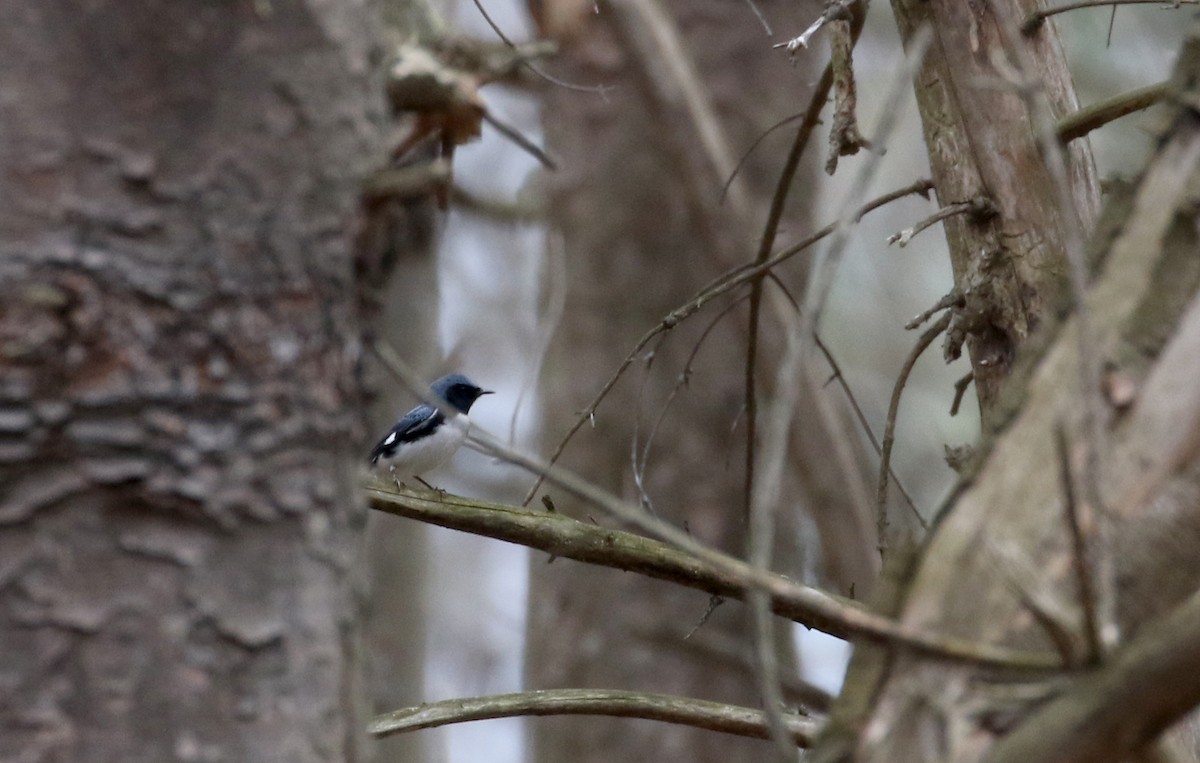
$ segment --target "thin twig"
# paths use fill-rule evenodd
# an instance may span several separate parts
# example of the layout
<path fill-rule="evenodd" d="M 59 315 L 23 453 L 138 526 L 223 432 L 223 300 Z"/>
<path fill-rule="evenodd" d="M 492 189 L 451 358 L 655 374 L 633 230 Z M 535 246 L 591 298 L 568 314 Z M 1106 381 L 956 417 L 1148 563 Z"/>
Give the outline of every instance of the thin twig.
<path fill-rule="evenodd" d="M 589 92 L 598 94 L 607 100 L 607 93 L 614 88 L 604 85 L 587 86 L 568 82 L 551 75 L 533 64 L 530 60 L 523 58 L 520 62 L 537 76 L 548 82 L 566 89 L 581 92 Z M 507 45 L 514 50 L 518 49 L 516 43 L 508 37 L 488 13 L 480 0 L 472 0 L 475 6 L 494 33 Z"/>
<path fill-rule="evenodd" d="M 713 318 L 697 340 L 683 368 L 666 400 L 663 404 L 646 438 L 642 451 L 639 466 L 635 457 L 635 479 L 640 484 L 648 463 L 651 447 L 670 407 L 682 388 L 688 384 L 693 371 L 693 364 L 704 342 L 725 315 L 746 299 L 748 295 L 744 294 L 733 300 Z"/>
<path fill-rule="evenodd" d="M 745 0 L 746 4 L 751 10 L 762 26 L 767 37 L 774 35 L 772 29 L 767 19 L 762 11 L 754 0 Z"/>
<path fill-rule="evenodd" d="M 515 444 L 518 418 L 529 390 L 536 386 L 551 342 L 565 311 L 567 289 L 565 256 L 565 245 L 560 234 L 552 234 L 547 237 L 544 261 L 548 272 L 546 279 L 547 286 L 545 311 L 538 322 L 537 335 L 532 359 L 526 363 L 527 373 L 517 393 L 509 426 L 509 442 Z"/>
<path fill-rule="evenodd" d="M 880 469 L 876 493 L 877 526 L 879 550 L 882 557 L 887 545 L 886 534 L 888 526 L 886 504 L 889 469 L 895 437 L 895 428 L 902 391 L 915 364 L 921 355 L 937 337 L 949 327 L 953 315 L 947 311 L 933 324 L 924 331 L 905 361 L 894 385 L 889 405 L 883 438 Z"/>
<path fill-rule="evenodd" d="M 523 134 L 515 127 L 506 123 L 488 110 L 484 110 L 483 119 L 494 127 L 498 132 L 520 148 L 535 158 L 544 166 L 551 170 L 557 170 L 557 164 L 544 150 Z"/>
<path fill-rule="evenodd" d="M 405 708 L 377 716 L 368 724 L 368 733 L 376 738 L 452 724 L 496 718 L 555 715 L 593 715 L 636 718 L 673 723 L 730 734 L 763 739 L 769 737 L 765 714 L 759 710 L 680 696 L 606 689 L 555 689 L 441 701 Z M 822 725 L 810 718 L 789 713 L 786 718 L 786 730 L 793 746 L 809 747 Z"/>
<path fill-rule="evenodd" d="M 1200 0 L 1084 0 L 1077 2 L 1073 2 L 1052 8 L 1043 9 L 1029 13 L 1021 24 L 1021 32 L 1026 35 L 1031 35 L 1043 24 L 1045 19 L 1054 15 L 1070 11 L 1087 8 L 1135 4 L 1155 4 L 1165 8 L 1178 8 L 1182 5 L 1195 5 L 1200 4 Z"/>
<path fill-rule="evenodd" d="M 818 335 L 815 339 L 816 344 L 830 365 L 834 373 L 830 381 L 835 381 L 843 391 L 854 413 L 869 441 L 877 455 L 882 455 L 881 446 L 864 412 L 859 404 L 842 371 L 830 351 Z M 928 527 L 926 520 L 920 514 L 913 499 L 902 483 L 898 475 L 893 470 L 890 477 L 923 529 Z"/>
<path fill-rule="evenodd" d="M 754 265 L 760 266 L 768 260 L 775 243 L 787 198 L 805 148 L 809 143 L 834 82 L 832 61 L 825 68 L 813 94 L 780 173 L 754 260 Z M 757 394 L 754 374 L 756 365 L 762 294 L 762 280 L 758 277 L 751 286 L 747 349 L 744 370 L 745 413 L 747 424 L 744 487 L 744 502 L 748 513 L 754 481 L 754 453 L 757 423 Z M 851 45 L 859 39 L 865 18 L 862 12 L 853 15 L 850 33 Z"/>
<path fill-rule="evenodd" d="M 783 118 L 763 131 L 750 145 L 739 158 L 733 170 L 722 185 L 722 190 L 719 198 L 721 203 L 724 202 L 730 186 L 746 162 L 763 140 L 780 128 L 804 116 L 804 113 L 795 113 Z"/>
<path fill-rule="evenodd" d="M 823 385 L 836 382 L 841 389 L 865 434 L 877 455 L 881 453 L 879 442 L 869 422 L 839 365 L 832 353 L 818 333 L 813 338 L 816 346 L 825 358 L 834 374 Z M 906 503 L 922 527 L 927 527 L 926 522 L 919 512 L 911 496 L 905 488 L 893 469 L 891 476 Z M 790 305 L 795 311 L 799 311 L 800 307 L 781 281 L 772 274 L 768 274 L 770 279 L 786 297 Z"/>
<path fill-rule="evenodd" d="M 947 309 L 964 306 L 964 297 L 958 287 L 954 287 L 930 307 L 917 315 L 904 325 L 904 329 L 913 330 L 927 321 L 936 313 Z"/>
<path fill-rule="evenodd" d="M 747 447 L 747 476 L 745 502 L 748 513 L 748 559 L 752 569 L 765 573 L 769 571 L 775 539 L 775 514 L 782 488 L 788 436 L 791 429 L 802 380 L 802 317 L 798 310 L 778 307 L 787 298 L 772 290 L 776 312 L 783 312 L 786 342 L 783 358 L 778 367 L 774 386 L 775 398 L 767 420 L 762 451 L 757 455 L 762 461 L 762 474 L 758 484 L 753 483 L 754 443 L 750 440 Z M 763 589 L 749 591 L 748 601 L 752 616 L 758 685 L 781 761 L 789 759 L 788 750 L 783 746 L 785 729 L 781 712 L 782 694 L 773 625 L 770 615 L 769 597 Z M 750 365 L 748 384 L 754 385 L 753 369 Z"/>
<path fill-rule="evenodd" d="M 1065 428 L 1060 424 L 1055 428 L 1056 446 L 1059 458 L 1060 477 L 1063 493 L 1064 513 L 1072 545 L 1072 562 L 1077 581 L 1081 608 L 1083 616 L 1083 627 L 1089 663 L 1098 664 L 1104 657 L 1104 644 L 1101 638 L 1095 586 L 1085 533 L 1072 475 L 1069 444 Z"/>
<path fill-rule="evenodd" d="M 996 213 L 995 206 L 985 198 L 981 197 L 969 201 L 945 206 L 923 220 L 888 237 L 886 241 L 889 245 L 897 244 L 903 249 L 916 235 L 935 224 L 956 215 L 967 214 L 983 219 Z"/>
<path fill-rule="evenodd" d="M 688 641 L 704 626 L 718 607 L 725 602 L 725 598 L 715 594 L 709 597 L 709 601 L 703 614 L 689 631 L 683 637 L 682 641 Z"/>
<path fill-rule="evenodd" d="M 552 465 L 556 463 L 575 434 L 593 417 L 600 404 L 636 357 L 656 336 L 671 330 L 697 312 L 714 299 L 757 278 L 836 231 L 837 222 L 824 227 L 801 241 L 781 251 L 761 264 L 753 266 L 740 266 L 720 275 L 681 305 L 669 313 L 643 335 L 561 439 L 549 461 Z M 856 220 L 880 207 L 905 196 L 916 194 L 926 195 L 932 187 L 932 181 L 922 179 L 877 198 L 858 210 Z M 523 500 L 521 505 L 528 505 L 543 481 L 540 474 Z"/>
<path fill-rule="evenodd" d="M 660 338 L 654 349 L 645 354 L 644 370 L 636 399 L 634 410 L 634 430 L 630 442 L 630 456 L 632 473 L 640 502 L 646 510 L 653 514 L 657 513 L 654 509 L 652 500 L 644 487 L 641 473 L 638 468 L 638 449 L 640 434 L 641 417 L 640 413 L 653 363 L 664 337 Z"/>
<path fill-rule="evenodd" d="M 974 380 L 974 371 L 972 370 L 955 382 L 954 387 L 955 392 L 952 404 L 949 412 L 952 417 L 958 414 L 962 401 L 966 392 L 970 385 Z"/>
<path fill-rule="evenodd" d="M 834 381 L 841 388 L 857 419 L 877 455 L 881 453 L 879 443 L 874 432 L 838 363 L 819 334 L 814 334 L 813 339 L 816 346 L 825 358 L 833 373 L 822 386 L 822 390 Z M 926 522 L 919 512 L 911 496 L 905 488 L 893 469 L 890 476 L 902 495 L 906 503 L 922 527 L 927 527 Z M 768 279 L 777 286 L 787 299 L 792 309 L 798 312 L 801 308 L 781 280 L 773 273 L 768 273 Z"/>
<path fill-rule="evenodd" d="M 788 41 L 772 45 L 773 49 L 785 48 L 790 58 L 794 58 L 798 50 L 802 48 L 807 48 L 810 40 L 823 26 L 832 21 L 847 18 L 850 14 L 850 6 L 855 4 L 859 0 L 838 0 L 829 4 L 823 13 L 798 36 Z"/>

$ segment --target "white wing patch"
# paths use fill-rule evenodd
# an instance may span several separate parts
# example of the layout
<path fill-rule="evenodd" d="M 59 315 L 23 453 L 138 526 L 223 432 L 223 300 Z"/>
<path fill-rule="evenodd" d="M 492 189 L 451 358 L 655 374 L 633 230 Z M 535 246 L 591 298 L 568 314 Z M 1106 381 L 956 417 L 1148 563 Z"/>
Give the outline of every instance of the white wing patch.
<path fill-rule="evenodd" d="M 387 446 L 391 445 L 396 439 L 396 435 L 395 432 L 390 432 L 383 442 L 384 445 Z"/>

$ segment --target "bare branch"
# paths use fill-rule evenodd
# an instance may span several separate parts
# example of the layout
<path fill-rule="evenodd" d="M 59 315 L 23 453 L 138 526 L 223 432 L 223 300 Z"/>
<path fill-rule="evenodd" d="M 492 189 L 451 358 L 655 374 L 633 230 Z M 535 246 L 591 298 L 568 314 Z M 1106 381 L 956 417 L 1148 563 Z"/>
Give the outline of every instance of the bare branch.
<path fill-rule="evenodd" d="M 809 41 L 822 27 L 834 20 L 847 19 L 851 15 L 850 7 L 859 0 L 837 0 L 830 3 L 824 12 L 798 36 L 788 41 L 774 45 L 774 49 L 785 48 L 790 58 L 793 58 L 799 49 L 803 48 L 807 49 Z"/>
<path fill-rule="evenodd" d="M 521 60 L 524 66 L 537 76 L 553 84 L 569 90 L 584 92 L 590 92 L 598 94 L 603 98 L 607 98 L 607 92 L 613 88 L 605 85 L 585 86 L 564 81 L 549 74 L 526 58 Z M 492 18 L 485 8 L 480 0 L 473 0 L 474 5 L 486 22 L 497 36 L 506 44 L 514 50 L 518 50 L 518 45 L 509 38 Z"/>
<path fill-rule="evenodd" d="M 936 223 L 958 214 L 968 214 L 983 220 L 996 214 L 996 207 L 985 197 L 979 197 L 970 201 L 947 205 L 928 217 L 912 226 L 889 236 L 887 240 L 887 244 L 897 244 L 903 248 L 918 234 Z"/>
<path fill-rule="evenodd" d="M 816 87 L 780 174 L 753 264 L 759 267 L 768 260 L 776 239 L 785 204 L 803 153 L 817 124 L 835 79 L 832 62 L 826 66 Z M 756 440 L 757 416 L 757 393 L 755 375 L 763 284 L 760 276 L 752 283 L 750 299 L 748 337 L 744 376 L 745 412 L 747 424 L 744 487 L 744 502 L 749 513 L 755 476 L 754 449 Z M 865 17 L 861 11 L 852 15 L 848 36 L 851 48 L 861 33 Z"/>
<path fill-rule="evenodd" d="M 935 314 L 940 311 L 963 306 L 964 302 L 964 298 L 960 290 L 956 287 L 938 300 L 934 305 L 915 316 L 909 322 L 905 324 L 905 328 L 909 330 L 913 330 L 930 319 Z"/>
<path fill-rule="evenodd" d="M 768 37 L 773 35 L 773 31 L 767 19 L 762 11 L 754 0 L 745 0 L 747 5 L 761 24 L 765 33 Z"/>
<path fill-rule="evenodd" d="M 405 708 L 377 716 L 368 724 L 368 733 L 376 738 L 457 723 L 508 717 L 562 715 L 595 715 L 636 718 L 673 723 L 725 733 L 763 739 L 769 736 L 764 714 L 760 710 L 679 696 L 606 689 L 558 689 L 533 691 L 441 701 Z M 816 720 L 790 713 L 784 715 L 787 732 L 797 747 L 808 747 L 822 726 Z"/>
<path fill-rule="evenodd" d="M 498 132 L 524 151 L 532 156 L 548 169 L 557 170 L 557 164 L 544 150 L 523 134 L 515 127 L 497 117 L 489 110 L 485 110 L 482 115 L 483 119 L 494 127 Z"/>
<path fill-rule="evenodd" d="M 953 315 L 949 312 L 945 312 L 940 319 L 925 330 L 906 359 L 896 380 L 890 400 L 882 443 L 880 470 L 877 484 L 876 497 L 877 526 L 879 550 L 882 556 L 887 546 L 886 533 L 888 528 L 886 505 L 888 478 L 890 471 L 891 454 L 895 438 L 895 429 L 901 395 L 908 378 L 917 360 L 935 339 L 949 327 Z M 919 513 L 915 515 L 923 528 L 928 529 L 928 524 Z"/>
<path fill-rule="evenodd" d="M 1059 140 L 1065 143 L 1078 139 L 1116 119 L 1149 107 L 1162 100 L 1168 92 L 1168 81 L 1131 90 L 1097 102 L 1068 114 L 1057 121 L 1055 128 Z"/>
<path fill-rule="evenodd" d="M 1090 558 L 1072 473 L 1070 451 L 1066 430 L 1061 424 L 1055 431 L 1059 459 L 1060 479 L 1062 484 L 1064 513 L 1072 544 L 1072 561 L 1077 580 L 1081 608 L 1083 615 L 1083 629 L 1088 651 L 1088 658 L 1094 664 L 1102 661 L 1105 651 L 1100 632 L 1100 618 L 1097 608 L 1096 590 Z"/>
<path fill-rule="evenodd" d="M 1061 662 L 1051 654 L 1022 652 L 984 644 L 975 644 L 913 631 L 863 608 L 861 604 L 794 582 L 783 576 L 755 570 L 742 561 L 704 546 L 685 532 L 651 517 L 635 505 L 624 503 L 575 476 L 508 449 L 493 441 L 486 450 L 526 469 L 545 469 L 550 480 L 572 493 L 631 523 L 655 528 L 671 545 L 630 533 L 596 526 L 561 515 L 411 489 L 398 489 L 381 480 L 364 486 L 368 505 L 376 510 L 530 547 L 565 558 L 630 571 L 741 601 L 751 585 L 766 589 L 774 612 L 788 619 L 844 639 L 856 637 L 897 644 L 935 657 L 1017 670 L 1056 670 Z"/>
<path fill-rule="evenodd" d="M 962 401 L 967 390 L 974 379 L 974 371 L 970 371 L 954 383 L 954 387 L 955 393 L 949 413 L 953 417 L 958 414 Z"/>
<path fill-rule="evenodd" d="M 577 419 L 561 440 L 549 460 L 550 465 L 556 463 L 573 437 L 595 414 L 596 410 L 632 362 L 656 336 L 671 330 L 696 313 L 714 299 L 740 286 L 753 281 L 780 264 L 833 233 L 837 227 L 836 223 L 826 226 L 803 240 L 781 251 L 760 264 L 751 266 L 741 266 L 725 273 L 712 281 L 687 301 L 666 315 L 659 323 L 644 334 Z M 929 180 L 923 179 L 879 197 L 865 205 L 855 214 L 855 221 L 873 210 L 907 195 L 928 193 L 932 186 Z M 544 481 L 540 474 L 523 500 L 521 505 L 528 505 Z"/>
<path fill-rule="evenodd" d="M 636 454 L 637 431 L 635 427 L 634 450 L 634 478 L 640 492 L 649 458 L 651 447 L 671 405 L 683 387 L 687 385 L 693 372 L 693 364 L 704 342 L 724 317 L 748 297 L 748 295 L 742 295 L 734 299 L 715 316 L 697 339 L 690 354 L 671 391 L 661 407 L 641 449 L 640 462 Z"/>
<path fill-rule="evenodd" d="M 1200 4 L 1200 0 L 1082 0 L 1047 9 L 1031 12 L 1021 24 L 1021 32 L 1026 35 L 1030 35 L 1037 31 L 1047 18 L 1054 15 L 1070 11 L 1087 8 L 1133 4 L 1155 4 L 1165 9 L 1178 8 L 1183 5 L 1193 5 Z"/>
<path fill-rule="evenodd" d="M 748 513 L 748 561 L 756 571 L 769 572 L 775 537 L 775 515 L 782 487 L 788 440 L 803 376 L 801 367 L 803 340 L 802 317 L 792 303 L 789 307 L 784 290 L 771 292 L 774 310 L 784 319 L 786 343 L 783 361 L 779 364 L 774 385 L 775 397 L 767 422 L 762 451 L 756 455 L 761 460 L 762 474 L 757 485 L 753 480 L 755 462 L 754 439 L 748 439 L 745 501 Z M 773 626 L 769 608 L 769 597 L 764 589 L 754 589 L 748 598 L 752 614 L 757 678 L 780 761 L 786 761 L 790 756 L 783 744 L 787 740 L 781 711 L 782 695 Z M 754 386 L 753 352 L 747 365 L 747 389 L 752 392 Z M 748 424 L 754 424 L 748 411 Z"/>
<path fill-rule="evenodd" d="M 777 130 L 798 119 L 804 117 L 805 113 L 795 113 L 781 119 L 766 129 L 744 150 L 732 172 L 726 179 L 722 186 L 720 197 L 722 204 L 726 198 L 730 186 L 746 162 L 763 140 Z"/>

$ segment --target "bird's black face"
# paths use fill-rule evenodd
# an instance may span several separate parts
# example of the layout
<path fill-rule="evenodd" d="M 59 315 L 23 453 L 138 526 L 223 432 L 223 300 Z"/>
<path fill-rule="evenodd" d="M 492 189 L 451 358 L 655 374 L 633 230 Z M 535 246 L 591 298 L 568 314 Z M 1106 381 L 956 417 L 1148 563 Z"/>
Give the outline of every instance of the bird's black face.
<path fill-rule="evenodd" d="M 468 413 L 474 402 L 482 395 L 491 394 L 491 391 L 484 390 L 468 382 L 459 382 L 451 385 L 445 390 L 444 398 L 450 405 L 464 413 Z"/>

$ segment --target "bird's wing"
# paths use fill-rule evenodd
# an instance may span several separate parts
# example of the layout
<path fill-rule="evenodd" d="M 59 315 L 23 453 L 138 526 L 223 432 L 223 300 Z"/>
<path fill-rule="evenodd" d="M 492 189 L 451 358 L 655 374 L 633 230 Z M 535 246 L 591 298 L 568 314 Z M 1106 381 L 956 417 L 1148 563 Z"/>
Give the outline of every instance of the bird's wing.
<path fill-rule="evenodd" d="M 402 443 L 411 442 L 435 431 L 444 421 L 444 415 L 434 407 L 426 404 L 421 404 L 411 410 L 400 419 L 388 434 L 383 437 L 371 451 L 370 462 L 375 463 L 381 458 L 390 458 Z"/>

